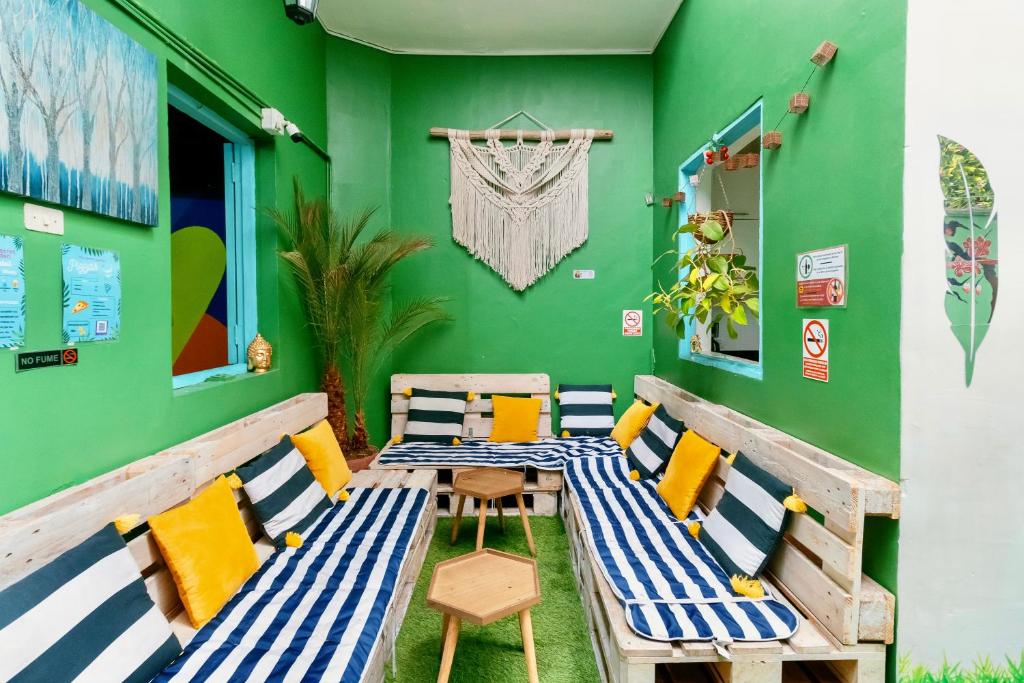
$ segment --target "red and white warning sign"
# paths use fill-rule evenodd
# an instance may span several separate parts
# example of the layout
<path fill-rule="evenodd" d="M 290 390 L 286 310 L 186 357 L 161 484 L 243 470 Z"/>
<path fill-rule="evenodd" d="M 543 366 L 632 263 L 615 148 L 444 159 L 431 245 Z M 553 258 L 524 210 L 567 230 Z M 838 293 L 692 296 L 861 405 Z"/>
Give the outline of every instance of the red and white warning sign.
<path fill-rule="evenodd" d="M 802 377 L 823 382 L 829 382 L 829 321 L 821 319 L 803 319 L 802 345 L 803 353 Z"/>
<path fill-rule="evenodd" d="M 623 336 L 642 336 L 643 332 L 643 318 L 641 310 L 631 309 L 623 310 L 622 321 L 622 332 Z"/>
<path fill-rule="evenodd" d="M 845 307 L 847 302 L 847 247 L 843 245 L 835 247 L 797 254 L 797 307 Z"/>

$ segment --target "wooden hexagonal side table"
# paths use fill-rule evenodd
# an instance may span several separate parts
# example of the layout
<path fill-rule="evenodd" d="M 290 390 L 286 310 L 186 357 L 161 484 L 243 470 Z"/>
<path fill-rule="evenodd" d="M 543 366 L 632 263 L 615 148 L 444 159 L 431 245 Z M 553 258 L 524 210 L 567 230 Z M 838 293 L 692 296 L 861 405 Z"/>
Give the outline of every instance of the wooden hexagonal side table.
<path fill-rule="evenodd" d="M 482 549 L 466 555 L 441 562 L 435 566 L 427 596 L 428 606 L 442 613 L 442 657 L 437 683 L 446 683 L 450 674 L 462 621 L 483 626 L 518 613 L 529 681 L 537 683 L 538 677 L 530 608 L 541 602 L 539 579 L 535 560 L 490 549 Z"/>
<path fill-rule="evenodd" d="M 459 498 L 456 516 L 452 528 L 451 542 L 455 544 L 467 495 L 479 500 L 479 518 L 477 531 L 476 550 L 483 548 L 487 509 L 490 501 L 495 499 L 501 527 L 504 531 L 504 519 L 502 497 L 515 495 L 528 545 L 533 556 L 537 554 L 523 498 L 524 476 L 522 472 L 498 468 L 479 468 L 460 472 L 455 478 L 453 485 L 453 493 L 458 494 Z"/>

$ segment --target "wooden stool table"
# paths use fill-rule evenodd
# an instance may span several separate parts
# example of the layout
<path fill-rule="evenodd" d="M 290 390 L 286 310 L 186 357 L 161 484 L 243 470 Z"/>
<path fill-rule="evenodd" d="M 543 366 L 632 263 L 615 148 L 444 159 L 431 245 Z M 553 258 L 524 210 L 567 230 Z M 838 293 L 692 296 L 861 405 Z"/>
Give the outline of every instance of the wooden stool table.
<path fill-rule="evenodd" d="M 523 498 L 524 476 L 522 472 L 498 468 L 479 468 L 460 472 L 455 478 L 453 485 L 453 493 L 458 494 L 459 498 L 456 516 L 452 528 L 451 542 L 454 544 L 457 538 L 466 497 L 470 496 L 479 500 L 479 518 L 477 531 L 476 550 L 483 548 L 487 508 L 490 500 L 496 500 L 499 522 L 504 532 L 504 520 L 502 498 L 511 495 L 515 495 L 530 552 L 535 558 L 537 554 Z"/>
<path fill-rule="evenodd" d="M 490 549 L 485 549 L 438 563 L 434 568 L 427 596 L 427 605 L 442 613 L 442 657 L 437 683 L 446 683 L 450 674 L 462 620 L 483 626 L 518 613 L 528 674 L 530 683 L 538 683 L 538 677 L 530 608 L 541 602 L 539 579 L 535 560 Z"/>

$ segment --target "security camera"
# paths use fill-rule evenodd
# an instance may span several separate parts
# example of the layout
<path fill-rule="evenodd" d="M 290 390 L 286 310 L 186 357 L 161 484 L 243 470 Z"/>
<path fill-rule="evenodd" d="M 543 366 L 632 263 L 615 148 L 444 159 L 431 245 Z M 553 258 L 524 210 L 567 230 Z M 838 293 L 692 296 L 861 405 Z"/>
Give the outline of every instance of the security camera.
<path fill-rule="evenodd" d="M 304 141 L 304 135 L 297 125 L 290 121 L 286 121 L 285 126 L 285 132 L 294 142 L 298 143 Z"/>

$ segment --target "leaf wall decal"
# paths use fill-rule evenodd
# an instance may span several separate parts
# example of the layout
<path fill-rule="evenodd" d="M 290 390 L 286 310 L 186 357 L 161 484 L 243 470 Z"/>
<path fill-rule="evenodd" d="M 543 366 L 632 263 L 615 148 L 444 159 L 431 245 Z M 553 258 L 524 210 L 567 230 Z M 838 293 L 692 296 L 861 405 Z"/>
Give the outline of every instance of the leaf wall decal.
<path fill-rule="evenodd" d="M 968 387 L 972 382 L 977 352 L 987 333 L 994 314 L 998 291 L 998 229 L 995 196 L 985 167 L 969 149 L 952 139 L 938 136 L 940 148 L 940 183 L 944 198 L 944 213 L 943 232 L 946 246 L 945 271 L 947 285 L 945 309 L 952 331 L 965 353 L 965 382 Z"/>

